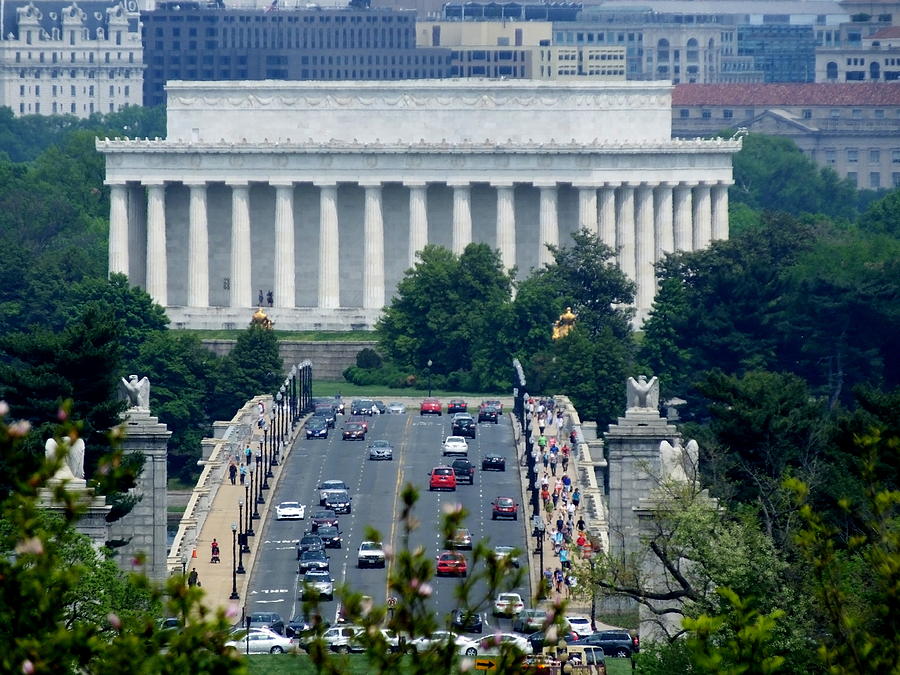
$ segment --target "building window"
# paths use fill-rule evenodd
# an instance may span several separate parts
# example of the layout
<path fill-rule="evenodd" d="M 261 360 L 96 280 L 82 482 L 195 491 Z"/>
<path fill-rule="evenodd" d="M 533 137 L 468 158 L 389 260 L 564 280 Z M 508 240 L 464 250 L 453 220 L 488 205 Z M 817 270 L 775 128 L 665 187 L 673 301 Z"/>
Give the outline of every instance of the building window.
<path fill-rule="evenodd" d="M 869 164 L 880 164 L 880 149 L 869 149 Z"/>
<path fill-rule="evenodd" d="M 881 188 L 880 179 L 880 172 L 870 172 L 869 177 L 869 188 L 877 190 Z"/>
<path fill-rule="evenodd" d="M 848 163 L 853 164 L 857 163 L 859 154 L 858 149 L 854 148 L 848 148 L 846 152 L 847 160 Z"/>
<path fill-rule="evenodd" d="M 812 110 L 810 109 L 803 109 L 802 114 L 802 118 L 805 119 L 811 119 L 812 117 Z"/>
<path fill-rule="evenodd" d="M 826 164 L 832 166 L 836 164 L 836 150 L 833 148 L 827 148 L 824 150 L 825 156 L 825 160 Z M 900 154 L 900 152 L 897 153 Z"/>
<path fill-rule="evenodd" d="M 893 149 L 892 152 L 892 163 L 895 164 L 900 164 L 900 149 Z"/>
<path fill-rule="evenodd" d="M 892 175 L 892 181 L 893 187 L 900 187 L 900 172 L 893 172 Z"/>
<path fill-rule="evenodd" d="M 874 117 L 877 119 L 884 119 L 885 115 L 885 111 L 882 109 L 878 109 L 874 110 Z"/>
<path fill-rule="evenodd" d="M 702 110 L 701 115 L 702 119 L 707 120 L 711 119 L 712 115 L 710 110 Z"/>
<path fill-rule="evenodd" d="M 855 119 L 861 119 L 862 117 L 862 110 L 860 109 L 853 109 L 852 112 L 852 118 Z"/>
<path fill-rule="evenodd" d="M 723 110 L 723 118 L 726 119 L 732 119 L 733 117 L 733 110 L 728 109 L 724 109 L 726 110 Z"/>
<path fill-rule="evenodd" d="M 848 172 L 847 177 L 847 179 L 851 182 L 853 186 L 858 187 L 858 177 L 856 172 Z"/>

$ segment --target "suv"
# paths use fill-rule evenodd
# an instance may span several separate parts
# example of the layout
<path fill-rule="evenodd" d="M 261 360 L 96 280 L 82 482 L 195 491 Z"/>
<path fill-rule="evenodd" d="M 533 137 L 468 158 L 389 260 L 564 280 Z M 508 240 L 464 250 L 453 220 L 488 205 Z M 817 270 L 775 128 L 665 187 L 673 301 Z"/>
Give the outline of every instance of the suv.
<path fill-rule="evenodd" d="M 429 490 L 446 489 L 455 491 L 457 484 L 455 473 L 451 467 L 445 466 L 435 467 L 430 473 Z"/>
<path fill-rule="evenodd" d="M 587 645 L 601 646 L 606 654 L 612 656 L 626 658 L 639 651 L 639 641 L 637 637 L 632 637 L 626 630 L 607 630 L 596 632 L 581 639 L 580 643 Z"/>
<path fill-rule="evenodd" d="M 435 414 L 441 417 L 442 413 L 442 407 L 440 401 L 435 398 L 427 398 L 420 404 L 420 416 L 428 414 Z"/>
<path fill-rule="evenodd" d="M 351 405 L 351 415 L 372 415 L 373 413 L 374 401 L 369 399 L 359 399 L 353 401 Z"/>
<path fill-rule="evenodd" d="M 385 567 L 385 553 L 381 543 L 370 541 L 364 541 L 359 545 L 358 552 L 357 564 L 359 568 L 368 567 Z"/>
<path fill-rule="evenodd" d="M 325 508 L 333 510 L 337 514 L 347 514 L 351 513 L 351 504 L 352 498 L 347 490 L 335 490 L 327 492 L 324 504 Z"/>
<path fill-rule="evenodd" d="M 457 483 L 463 482 L 472 485 L 474 481 L 475 468 L 468 459 L 457 459 L 452 462 L 451 466 L 453 469 L 456 476 Z"/>
<path fill-rule="evenodd" d="M 476 437 L 476 430 L 477 426 L 473 417 L 466 413 L 459 413 L 453 416 L 451 427 L 451 433 L 455 436 L 467 436 L 473 439 Z"/>
<path fill-rule="evenodd" d="M 336 415 L 333 406 L 329 404 L 316 405 L 314 416 L 324 418 L 330 428 L 334 428 L 336 423 Z"/>

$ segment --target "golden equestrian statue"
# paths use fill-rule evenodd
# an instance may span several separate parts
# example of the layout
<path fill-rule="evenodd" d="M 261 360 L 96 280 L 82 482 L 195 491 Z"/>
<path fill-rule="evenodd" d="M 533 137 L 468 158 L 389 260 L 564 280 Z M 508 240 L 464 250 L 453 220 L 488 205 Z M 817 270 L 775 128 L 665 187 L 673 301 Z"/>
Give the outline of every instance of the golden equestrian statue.
<path fill-rule="evenodd" d="M 265 329 L 270 330 L 274 327 L 274 322 L 267 316 L 262 307 L 259 307 L 257 311 L 252 316 L 251 321 L 251 325 L 256 326 L 260 326 Z"/>
<path fill-rule="evenodd" d="M 572 311 L 571 307 L 567 307 L 566 311 L 559 318 L 554 325 L 552 337 L 553 340 L 558 340 L 565 337 L 571 331 L 575 324 L 577 316 Z"/>

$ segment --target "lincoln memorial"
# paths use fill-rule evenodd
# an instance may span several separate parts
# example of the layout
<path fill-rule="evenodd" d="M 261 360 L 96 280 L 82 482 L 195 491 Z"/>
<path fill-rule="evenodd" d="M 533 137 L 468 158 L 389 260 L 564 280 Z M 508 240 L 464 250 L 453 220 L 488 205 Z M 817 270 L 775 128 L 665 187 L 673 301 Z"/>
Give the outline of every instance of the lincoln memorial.
<path fill-rule="evenodd" d="M 637 285 L 638 321 L 645 317 L 655 294 L 654 262 L 670 251 L 699 249 L 728 236 L 728 192 L 738 140 L 671 139 L 671 85 L 667 82 L 577 82 L 470 80 L 410 80 L 387 82 L 169 82 L 166 139 L 98 140 L 97 149 L 106 157 L 106 183 L 111 187 L 109 271 L 123 273 L 165 307 L 175 328 L 239 328 L 245 326 L 261 294 L 272 292 L 274 308 L 268 312 L 279 330 L 370 328 L 419 250 L 431 242 L 460 252 L 473 240 L 499 249 L 505 267 L 517 267 L 519 277 L 551 260 L 544 244 L 566 244 L 572 232 L 586 227 L 617 251 L 618 265 Z"/>

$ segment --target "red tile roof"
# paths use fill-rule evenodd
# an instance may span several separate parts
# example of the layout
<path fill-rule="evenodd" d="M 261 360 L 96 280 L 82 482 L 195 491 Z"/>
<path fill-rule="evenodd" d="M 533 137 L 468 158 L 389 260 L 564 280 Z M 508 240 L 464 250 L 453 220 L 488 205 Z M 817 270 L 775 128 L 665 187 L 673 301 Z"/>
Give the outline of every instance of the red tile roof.
<path fill-rule="evenodd" d="M 766 106 L 770 107 L 807 105 L 818 106 L 900 106 L 900 81 L 893 83 L 816 83 L 794 84 L 680 84 L 673 87 L 672 106 L 717 106 L 721 105 L 740 106 Z"/>
<path fill-rule="evenodd" d="M 892 38 L 900 37 L 900 26 L 890 26 L 881 29 L 869 36 L 862 38 L 865 40 Z"/>

